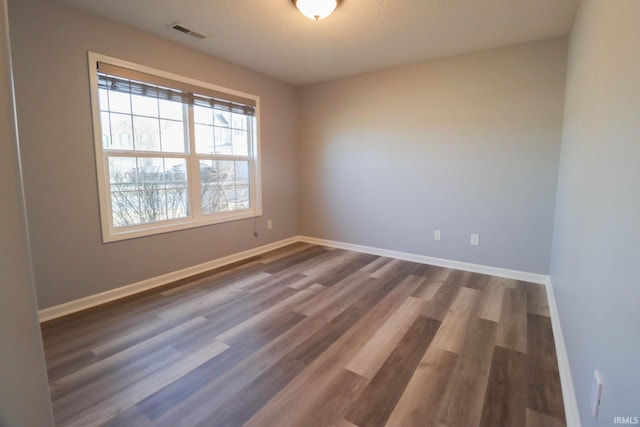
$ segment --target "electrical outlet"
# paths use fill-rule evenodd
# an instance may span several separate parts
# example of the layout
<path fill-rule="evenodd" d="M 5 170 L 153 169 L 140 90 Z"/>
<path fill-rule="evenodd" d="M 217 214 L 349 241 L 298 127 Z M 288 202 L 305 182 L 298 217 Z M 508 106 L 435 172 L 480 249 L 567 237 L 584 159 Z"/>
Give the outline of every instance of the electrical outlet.
<path fill-rule="evenodd" d="M 434 240 L 439 241 L 441 240 L 441 231 L 439 230 L 435 230 L 434 233 Z"/>
<path fill-rule="evenodd" d="M 471 234 L 470 239 L 470 244 L 475 246 L 479 245 L 479 234 Z"/>
<path fill-rule="evenodd" d="M 267 220 L 267 229 L 272 229 L 273 227 L 273 225 L 272 220 Z"/>

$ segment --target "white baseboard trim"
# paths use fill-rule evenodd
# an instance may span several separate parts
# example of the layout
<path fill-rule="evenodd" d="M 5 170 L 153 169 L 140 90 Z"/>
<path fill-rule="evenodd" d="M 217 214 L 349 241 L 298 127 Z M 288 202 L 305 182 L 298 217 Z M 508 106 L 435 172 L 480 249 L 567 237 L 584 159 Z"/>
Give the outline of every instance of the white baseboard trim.
<path fill-rule="evenodd" d="M 570 369 L 566 347 L 560 323 L 559 315 L 556 302 L 551 279 L 546 282 L 547 288 L 547 295 L 554 338 L 563 398 L 567 427 L 581 427 L 581 424 L 577 402 Z"/>
<path fill-rule="evenodd" d="M 223 266 L 282 247 L 300 241 L 297 236 L 286 239 L 241 252 L 169 273 L 151 278 L 110 290 L 47 308 L 39 310 L 39 322 L 44 322 L 129 296 L 164 285 Z"/>
<path fill-rule="evenodd" d="M 547 284 L 549 280 L 549 276 L 545 275 L 513 270 L 476 264 L 426 256 L 384 249 L 328 240 L 305 236 L 299 236 L 299 240 L 303 242 L 359 252 L 399 259 L 414 262 L 478 273 L 511 279 L 541 284 Z"/>

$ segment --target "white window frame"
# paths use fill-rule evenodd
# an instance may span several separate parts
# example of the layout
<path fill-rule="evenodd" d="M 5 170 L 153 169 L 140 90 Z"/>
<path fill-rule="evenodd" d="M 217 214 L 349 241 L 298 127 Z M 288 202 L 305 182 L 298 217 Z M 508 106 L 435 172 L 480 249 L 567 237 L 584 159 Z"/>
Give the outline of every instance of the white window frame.
<path fill-rule="evenodd" d="M 95 153 L 102 234 L 102 239 L 105 243 L 152 235 L 262 216 L 261 166 L 260 157 L 260 98 L 257 96 L 126 61 L 89 51 L 88 56 Z M 198 196 L 195 202 L 193 196 L 200 187 L 198 163 L 200 157 L 196 154 L 192 128 L 189 125 L 188 153 L 179 157 L 187 157 L 187 170 L 189 193 L 189 216 L 184 218 L 159 221 L 154 223 L 117 227 L 113 225 L 108 162 L 108 158 L 103 147 L 99 99 L 97 63 L 101 62 L 216 91 L 253 100 L 256 105 L 255 120 L 256 128 L 253 133 L 252 143 L 249 144 L 249 174 L 250 208 L 241 210 L 204 215 L 196 202 L 201 200 Z M 132 156 L 172 157 L 171 153 L 156 153 L 142 152 L 138 153 L 131 151 Z M 220 158 L 225 156 L 217 155 L 215 157 Z"/>

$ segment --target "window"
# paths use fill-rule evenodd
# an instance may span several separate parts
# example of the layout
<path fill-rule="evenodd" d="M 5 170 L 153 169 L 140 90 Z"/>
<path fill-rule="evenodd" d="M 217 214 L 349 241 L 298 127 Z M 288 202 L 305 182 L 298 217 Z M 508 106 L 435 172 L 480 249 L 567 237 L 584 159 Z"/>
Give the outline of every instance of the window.
<path fill-rule="evenodd" d="M 89 53 L 96 154 L 103 240 L 107 242 L 252 217 L 261 215 L 261 200 L 259 180 L 258 113 L 259 98 L 246 94 L 96 54 Z"/>

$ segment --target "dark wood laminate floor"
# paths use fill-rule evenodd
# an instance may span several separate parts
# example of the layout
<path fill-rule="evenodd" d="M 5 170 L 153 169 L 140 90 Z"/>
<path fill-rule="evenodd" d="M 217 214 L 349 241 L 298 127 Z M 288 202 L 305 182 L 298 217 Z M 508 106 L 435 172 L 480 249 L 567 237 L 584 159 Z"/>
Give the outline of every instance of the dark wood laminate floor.
<path fill-rule="evenodd" d="M 409 426 L 468 427 L 565 426 L 565 419 L 557 363 L 545 289 L 539 285 L 318 246 L 296 244 L 212 272 L 168 288 L 42 325 L 55 419 L 58 426 L 288 426 Z"/>

